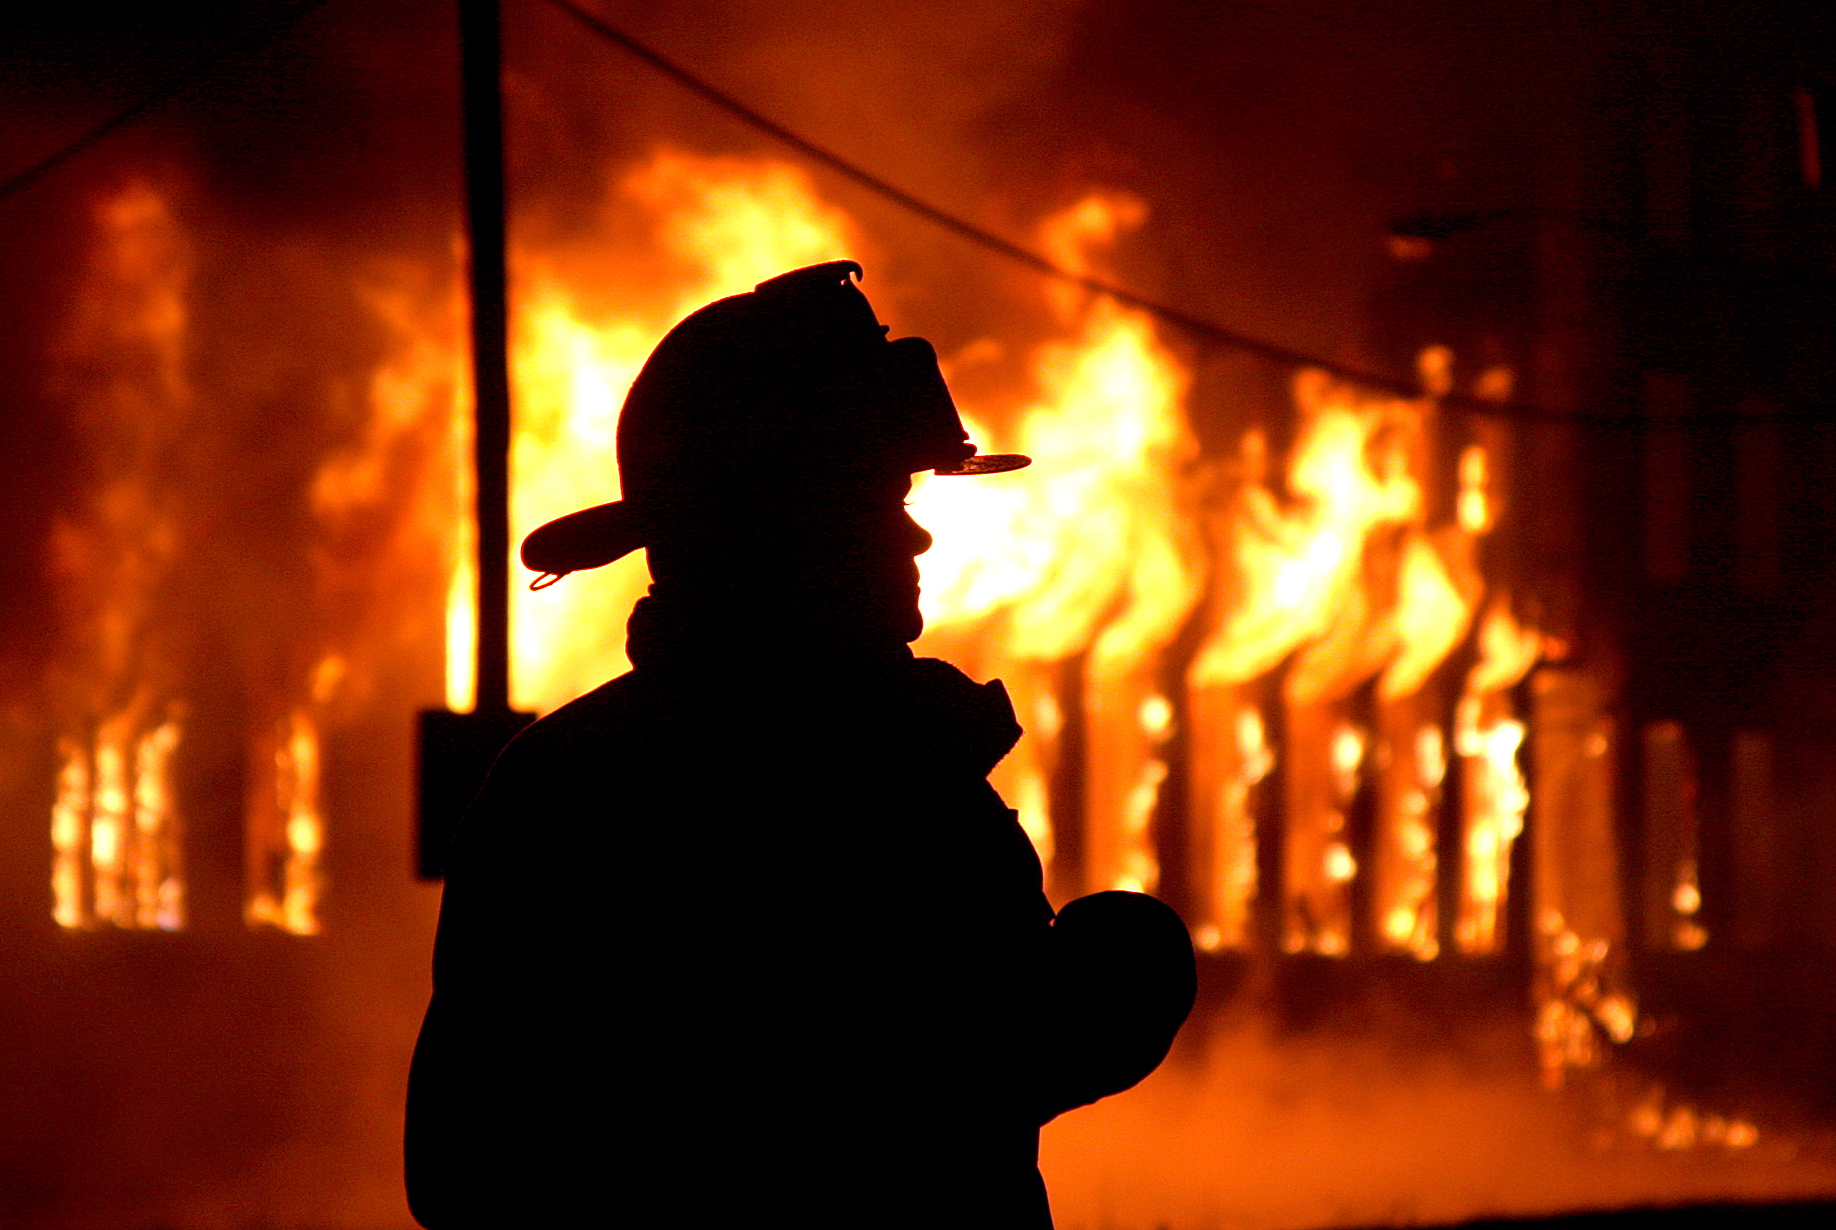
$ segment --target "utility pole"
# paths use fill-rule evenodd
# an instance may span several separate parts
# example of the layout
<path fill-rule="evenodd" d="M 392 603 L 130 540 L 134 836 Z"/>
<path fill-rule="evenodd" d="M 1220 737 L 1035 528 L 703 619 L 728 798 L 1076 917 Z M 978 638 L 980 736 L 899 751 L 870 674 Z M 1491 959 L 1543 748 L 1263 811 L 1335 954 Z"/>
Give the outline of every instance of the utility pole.
<path fill-rule="evenodd" d="M 453 831 L 502 748 L 536 716 L 511 710 L 509 695 L 509 498 L 510 405 L 507 356 L 506 227 L 501 91 L 500 14 L 498 0 L 458 0 L 473 366 L 476 576 L 475 702 L 472 714 L 429 709 L 420 715 L 417 869 L 422 878 L 440 878 Z"/>
<path fill-rule="evenodd" d="M 477 564 L 476 711 L 509 709 L 508 598 L 510 408 L 507 359 L 506 242 L 499 8 L 498 0 L 459 0 L 463 101 L 464 159 L 468 229 L 474 398 L 474 446 Z"/>

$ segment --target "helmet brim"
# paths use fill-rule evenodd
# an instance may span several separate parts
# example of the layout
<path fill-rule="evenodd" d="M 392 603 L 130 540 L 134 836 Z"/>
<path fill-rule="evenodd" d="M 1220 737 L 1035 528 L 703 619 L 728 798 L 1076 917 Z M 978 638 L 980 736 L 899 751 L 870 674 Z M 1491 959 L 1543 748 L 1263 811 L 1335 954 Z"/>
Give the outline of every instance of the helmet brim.
<path fill-rule="evenodd" d="M 652 520 L 638 503 L 621 500 L 576 511 L 541 525 L 523 539 L 519 553 L 524 567 L 538 574 L 530 587 L 538 590 L 571 573 L 605 566 L 651 543 Z M 948 469 L 940 468 L 932 472 L 941 477 L 966 477 L 1010 472 L 1031 465 L 1030 457 L 1016 454 L 976 454 Z"/>

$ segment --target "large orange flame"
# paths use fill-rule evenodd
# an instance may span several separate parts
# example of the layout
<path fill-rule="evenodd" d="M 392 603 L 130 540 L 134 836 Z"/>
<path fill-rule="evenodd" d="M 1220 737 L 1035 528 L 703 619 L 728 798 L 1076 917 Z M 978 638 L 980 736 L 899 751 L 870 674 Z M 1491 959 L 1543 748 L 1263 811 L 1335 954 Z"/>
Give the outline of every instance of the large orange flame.
<path fill-rule="evenodd" d="M 1455 522 L 1429 527 L 1424 485 L 1436 439 L 1434 396 L 1449 387 L 1450 354 L 1432 347 L 1420 361 L 1428 400 L 1373 399 L 1317 373 L 1301 373 L 1293 385 L 1301 426 L 1284 475 L 1293 505 L 1284 505 L 1268 480 L 1267 441 L 1260 427 L 1245 432 L 1235 462 L 1211 467 L 1210 531 L 1214 564 L 1208 624 L 1187 680 L 1194 752 L 1191 817 L 1201 916 L 1195 932 L 1204 947 L 1247 944 L 1251 902 L 1256 894 L 1256 788 L 1275 763 L 1263 737 L 1269 706 L 1281 705 L 1284 792 L 1283 946 L 1337 955 L 1351 950 L 1350 886 L 1361 874 L 1374 876 L 1377 942 L 1428 958 L 1437 954 L 1435 902 L 1437 821 L 1448 740 L 1435 700 L 1423 690 L 1464 636 L 1484 590 L 1475 559 L 1475 538 L 1490 527 L 1483 482 L 1484 450 L 1469 452 Z M 1363 868 L 1351 849 L 1348 813 L 1366 790 L 1373 791 L 1372 866 Z M 1374 678 L 1368 713 L 1350 704 L 1355 692 Z M 1279 698 L 1264 685 L 1281 665 Z"/>
<path fill-rule="evenodd" d="M 1029 733 L 997 773 L 997 782 L 1016 803 L 1024 826 L 1049 862 L 1057 844 L 1046 803 L 1062 725 L 1056 686 L 1060 666 L 1084 654 L 1082 686 L 1090 725 L 1086 832 L 1077 887 L 1153 889 L 1159 876 L 1152 829 L 1173 713 L 1159 677 L 1160 658 L 1203 589 L 1202 555 L 1182 474 L 1197 455 L 1182 406 L 1190 375 L 1159 339 L 1146 315 L 1060 288 L 1051 302 L 1065 335 L 1044 344 L 1030 357 L 1034 398 L 1008 420 L 1013 444 L 1036 459 L 1033 468 L 988 484 L 926 481 L 914 496 L 917 517 L 937 534 L 938 545 L 922 559 L 926 619 L 937 641 L 961 635 L 961 627 L 992 619 L 995 636 L 986 669 L 1005 676 Z M 1044 223 L 1041 246 L 1072 267 L 1085 268 L 1096 250 L 1143 221 L 1146 207 L 1131 198 L 1094 194 Z"/>

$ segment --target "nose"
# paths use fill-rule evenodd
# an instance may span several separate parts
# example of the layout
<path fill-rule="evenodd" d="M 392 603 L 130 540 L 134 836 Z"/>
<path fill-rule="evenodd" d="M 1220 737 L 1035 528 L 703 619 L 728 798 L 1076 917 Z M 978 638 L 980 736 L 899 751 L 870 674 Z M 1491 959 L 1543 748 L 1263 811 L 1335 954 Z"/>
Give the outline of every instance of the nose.
<path fill-rule="evenodd" d="M 909 552 L 913 557 L 924 554 L 934 545 L 934 537 L 906 511 L 903 515 L 905 533 Z"/>

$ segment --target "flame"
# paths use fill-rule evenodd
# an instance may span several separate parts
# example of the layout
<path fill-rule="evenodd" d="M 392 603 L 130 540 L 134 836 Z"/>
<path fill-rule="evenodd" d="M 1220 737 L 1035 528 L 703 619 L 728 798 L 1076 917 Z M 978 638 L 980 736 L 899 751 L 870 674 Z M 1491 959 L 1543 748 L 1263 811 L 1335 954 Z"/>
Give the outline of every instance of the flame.
<path fill-rule="evenodd" d="M 1457 521 L 1461 528 L 1472 534 L 1481 534 L 1490 529 L 1493 523 L 1493 512 L 1488 495 L 1490 477 L 1487 451 L 1481 446 L 1476 444 L 1467 446 L 1461 453 L 1458 471 Z"/>
<path fill-rule="evenodd" d="M 1420 723 L 1411 705 L 1392 725 L 1396 728 L 1395 742 L 1407 748 L 1407 755 L 1393 755 L 1385 773 L 1384 794 L 1379 811 L 1380 827 L 1387 837 L 1378 850 L 1381 941 L 1389 947 L 1406 951 L 1419 960 L 1432 960 L 1440 951 L 1437 935 L 1438 807 L 1447 764 L 1445 742 L 1439 725 Z"/>
<path fill-rule="evenodd" d="M 1191 692 L 1196 755 L 1192 765 L 1194 842 L 1201 911 L 1194 929 L 1195 940 L 1204 951 L 1247 947 L 1251 940 L 1251 908 L 1257 888 L 1255 789 L 1275 767 L 1275 755 L 1268 743 L 1260 712 L 1234 689 L 1196 689 Z"/>
<path fill-rule="evenodd" d="M 912 498 L 914 515 L 938 540 L 921 559 L 926 626 L 944 630 L 1003 614 L 1002 653 L 1016 660 L 1056 663 L 1103 642 L 1100 653 L 1112 667 L 1161 642 L 1197 597 L 1196 543 L 1174 477 L 1197 453 L 1182 408 L 1191 375 L 1158 339 L 1150 317 L 1056 286 L 1054 304 L 1070 336 L 1046 342 L 1028 362 L 1035 397 L 1010 416 L 1019 426 L 997 439 L 971 404 L 962 409 L 973 438 L 1026 452 L 1036 462 L 1030 469 L 986 483 L 920 479 Z M 1042 225 L 1042 248 L 1081 254 L 1067 262 L 1081 268 L 1089 248 L 1140 222 L 1144 208 L 1131 198 L 1103 194 L 1089 197 Z"/>
<path fill-rule="evenodd" d="M 301 706 L 277 721 L 265 738 L 256 741 L 251 768 L 252 781 L 246 844 L 248 893 L 244 905 L 245 921 L 252 926 L 266 925 L 304 936 L 319 932 L 317 909 L 321 886 L 319 859 L 323 836 L 319 733 L 312 712 Z"/>
<path fill-rule="evenodd" d="M 131 924 L 130 894 L 123 889 L 127 871 L 126 848 L 132 819 L 129 777 L 131 758 L 123 744 L 128 734 L 119 718 L 106 724 L 98 737 L 94 763 L 94 784 L 91 802 L 90 860 L 95 878 L 94 909 L 97 919 Z"/>
<path fill-rule="evenodd" d="M 193 393 L 185 373 L 192 248 L 164 193 L 137 180 L 100 202 L 95 214 L 97 234 L 68 325 L 57 343 L 53 391 L 67 399 L 99 480 L 83 506 L 53 524 L 51 570 L 64 641 L 51 673 L 60 721 L 58 783 L 51 811 L 53 916 L 61 926 L 178 927 L 185 916 L 180 822 L 170 786 L 171 760 L 183 733 L 167 673 L 175 655 L 157 603 L 181 548 L 176 491 L 160 481 L 162 463 L 188 430 Z"/>
<path fill-rule="evenodd" d="M 1696 915 L 1702 903 L 1695 858 L 1688 857 L 1679 861 L 1675 874 L 1675 884 L 1671 896 L 1671 905 L 1677 916 L 1673 923 L 1671 939 L 1673 946 L 1680 951 L 1693 951 L 1705 946 L 1709 934 Z"/>
<path fill-rule="evenodd" d="M 1527 732 L 1524 723 L 1513 715 L 1509 691 L 1536 664 L 1542 638 L 1513 619 L 1507 595 L 1499 594 L 1489 603 L 1477 637 L 1479 657 L 1469 672 L 1455 715 L 1454 749 L 1464 760 L 1464 866 L 1456 938 L 1461 952 L 1476 954 L 1497 951 L 1513 843 L 1521 833 L 1529 802 L 1528 786 L 1516 759 Z"/>
<path fill-rule="evenodd" d="M 55 391 L 69 399 L 98 477 L 86 503 L 54 526 L 51 560 L 66 641 L 53 672 L 60 768 L 51 817 L 53 912 L 60 925 L 181 928 L 186 911 L 181 800 L 174 788 L 174 766 L 186 736 L 182 664 L 191 630 L 170 606 L 187 527 L 198 521 L 198 495 L 167 476 L 187 473 L 219 403 L 201 403 L 188 378 L 192 244 L 166 193 L 142 181 L 104 199 L 77 309 L 60 343 Z M 268 689 L 249 698 L 260 718 L 252 740 L 244 913 L 304 934 L 315 930 L 320 842 L 318 732 L 334 694 L 348 678 L 360 693 L 377 676 L 374 661 L 424 637 L 400 603 L 377 599 L 383 570 L 410 594 L 433 570 L 419 561 L 438 555 L 421 505 L 428 437 L 447 421 L 455 385 L 452 357 L 456 320 L 448 287 L 418 264 L 367 268 L 356 290 L 396 348 L 373 373 L 354 430 L 321 460 L 304 495 L 317 535 L 302 560 L 312 576 L 309 617 L 324 646 L 296 658 L 312 668 L 248 671 Z"/>
<path fill-rule="evenodd" d="M 1280 500 L 1270 482 L 1267 438 L 1258 427 L 1242 434 L 1236 459 L 1210 468 L 1209 531 L 1215 565 L 1206 634 L 1193 661 L 1187 685 L 1194 713 L 1214 715 L 1195 729 L 1195 827 L 1213 843 L 1225 832 L 1253 836 L 1253 826 L 1236 814 L 1246 791 L 1211 780 L 1202 757 L 1229 757 L 1229 721 L 1243 701 L 1227 700 L 1289 663 L 1279 682 L 1287 717 L 1286 947 L 1349 951 L 1349 883 L 1364 871 L 1343 837 L 1347 811 L 1374 773 L 1374 864 L 1378 941 L 1428 960 L 1438 953 L 1435 890 L 1441 781 L 1447 736 L 1425 687 L 1466 635 L 1485 589 L 1476 563 L 1476 541 L 1495 521 L 1487 450 L 1475 444 L 1462 451 L 1454 522 L 1431 528 L 1424 486 L 1438 429 L 1434 398 L 1451 388 L 1452 355 L 1438 346 L 1424 351 L 1419 363 L 1426 399 L 1408 401 L 1370 397 L 1316 372 L 1302 372 L 1293 384 L 1301 426 L 1284 475 L 1291 502 Z M 1375 731 L 1347 720 L 1351 696 L 1374 676 Z M 1508 373 L 1493 370 L 1480 380 L 1484 396 L 1508 390 Z M 1252 861 L 1252 850 L 1209 856 L 1213 868 Z M 1247 905 L 1219 903 L 1219 916 L 1243 917 Z"/>
<path fill-rule="evenodd" d="M 177 872 L 181 864 L 175 806 L 171 786 L 171 760 L 182 735 L 179 723 L 170 719 L 136 741 L 134 775 L 134 843 L 133 876 L 136 889 L 135 922 L 138 927 L 177 930 L 184 926 L 184 883 Z"/>
<path fill-rule="evenodd" d="M 1288 511 L 1265 483 L 1265 442 L 1260 432 L 1247 433 L 1240 448 L 1241 487 L 1229 501 L 1223 521 L 1220 618 L 1192 665 L 1195 686 L 1243 684 L 1269 671 L 1296 649 L 1316 643 L 1335 627 L 1346 630 L 1343 639 L 1356 641 L 1369 604 L 1357 577 L 1365 542 L 1380 525 L 1405 523 L 1420 511 L 1420 485 L 1406 472 L 1395 435 L 1396 420 L 1420 414 L 1406 403 L 1372 402 L 1312 371 L 1297 377 L 1294 392 L 1303 423 L 1286 478 L 1299 507 Z M 1357 648 L 1336 642 L 1298 663 L 1287 684 L 1291 696 L 1312 699 L 1327 694 Z"/>
<path fill-rule="evenodd" d="M 1315 373 L 1301 373 L 1293 387 L 1302 425 L 1285 475 L 1296 506 L 1284 509 L 1266 481 L 1266 445 L 1259 431 L 1245 434 L 1240 446 L 1235 487 L 1214 530 L 1221 569 L 1213 600 L 1214 622 L 1192 665 L 1192 688 L 1202 691 L 1244 686 L 1293 656 L 1281 686 L 1287 729 L 1284 949 L 1341 955 L 1350 949 L 1349 885 L 1362 869 L 1343 836 L 1348 808 L 1360 792 L 1370 735 L 1335 714 L 1339 700 L 1393 657 L 1415 607 L 1427 611 L 1422 623 L 1444 615 L 1445 605 L 1424 599 L 1435 594 L 1433 566 L 1416 555 L 1415 577 L 1391 611 L 1373 590 L 1366 569 L 1381 528 L 1410 525 L 1421 515 L 1422 495 L 1407 449 L 1425 409 L 1417 404 L 1370 400 Z"/>
<path fill-rule="evenodd" d="M 994 669 L 1007 677 L 1023 713 L 1056 709 L 1057 666 L 1086 653 L 1082 690 L 1090 731 L 1083 887 L 1152 890 L 1160 876 L 1153 829 L 1175 714 L 1158 677 L 1160 657 L 1203 591 L 1202 549 L 1194 529 L 1190 494 L 1178 480 L 1198 452 L 1183 414 L 1190 373 L 1159 340 L 1150 317 L 1073 289 L 1053 287 L 1049 301 L 1065 334 L 1042 345 L 1029 358 L 1033 398 L 1013 416 L 1012 445 L 1034 457 L 1034 467 L 991 483 L 923 480 L 913 494 L 914 516 L 933 531 L 938 543 L 921 560 L 924 612 L 932 644 L 986 621 L 995 630 Z M 1094 193 L 1043 223 L 1040 246 L 1072 267 L 1085 268 L 1096 251 L 1142 223 L 1146 206 L 1127 196 Z M 1053 847 L 1051 816 L 1044 814 L 1060 722 L 1031 723 L 1021 745 L 998 770 L 997 783 L 1021 800 L 1022 823 L 1040 846 Z M 973 407 L 964 408 L 974 437 L 990 439 Z"/>
<path fill-rule="evenodd" d="M 470 711 L 475 704 L 477 635 L 475 537 L 475 522 L 461 517 L 464 526 L 454 535 L 452 571 L 446 602 L 445 643 L 445 696 L 448 709 L 458 712 Z"/>
<path fill-rule="evenodd" d="M 83 894 L 83 879 L 86 865 L 84 835 L 91 792 L 87 758 L 82 748 L 68 737 L 60 739 L 58 749 L 60 768 L 53 806 L 51 827 L 54 856 L 52 885 L 54 918 L 61 927 L 74 928 L 82 926 L 87 916 Z"/>
<path fill-rule="evenodd" d="M 86 743 L 66 737 L 59 741 L 60 770 L 52 809 L 53 917 L 67 929 L 106 923 L 129 928 L 181 929 L 184 921 L 184 885 L 177 824 L 170 783 L 171 759 L 181 737 L 180 723 L 170 719 L 148 730 L 136 709 L 116 714 Z"/>

